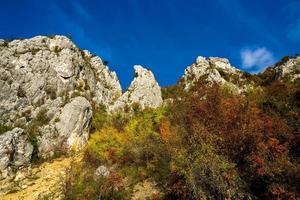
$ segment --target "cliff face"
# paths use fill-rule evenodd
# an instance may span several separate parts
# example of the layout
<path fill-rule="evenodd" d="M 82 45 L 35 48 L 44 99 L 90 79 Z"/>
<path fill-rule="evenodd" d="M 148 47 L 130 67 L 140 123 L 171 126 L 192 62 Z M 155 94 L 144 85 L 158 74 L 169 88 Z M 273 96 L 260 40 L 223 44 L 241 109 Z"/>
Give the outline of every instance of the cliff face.
<path fill-rule="evenodd" d="M 101 104 L 107 107 L 121 95 L 121 87 L 115 72 L 111 72 L 103 63 L 100 58 L 92 55 L 87 51 L 80 50 L 73 42 L 64 36 L 46 37 L 39 36 L 31 39 L 19 40 L 8 42 L 1 40 L 0 45 L 0 123 L 9 126 L 27 128 L 28 132 L 32 131 L 37 139 L 40 154 L 46 157 L 52 154 L 59 148 L 68 148 L 76 144 L 77 147 L 81 147 L 88 137 L 86 133 L 92 114 L 91 103 Z M 78 135 L 85 139 L 79 139 L 73 135 Z M 70 115 L 68 119 L 66 115 Z"/>

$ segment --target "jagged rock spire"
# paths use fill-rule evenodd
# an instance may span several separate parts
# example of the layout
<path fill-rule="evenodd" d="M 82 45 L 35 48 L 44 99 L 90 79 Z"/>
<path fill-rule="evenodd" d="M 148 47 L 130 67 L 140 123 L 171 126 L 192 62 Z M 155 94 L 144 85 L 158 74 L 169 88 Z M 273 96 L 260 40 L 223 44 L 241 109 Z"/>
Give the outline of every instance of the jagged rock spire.
<path fill-rule="evenodd" d="M 135 65 L 134 68 L 135 72 L 135 76 L 129 87 L 125 93 L 110 107 L 110 111 L 115 111 L 122 110 L 126 107 L 130 107 L 135 104 L 139 105 L 141 109 L 150 108 L 155 108 L 159 107 L 162 103 L 163 102 L 161 94 L 161 89 L 154 77 L 153 73 L 149 70 L 146 69 L 139 65 Z"/>

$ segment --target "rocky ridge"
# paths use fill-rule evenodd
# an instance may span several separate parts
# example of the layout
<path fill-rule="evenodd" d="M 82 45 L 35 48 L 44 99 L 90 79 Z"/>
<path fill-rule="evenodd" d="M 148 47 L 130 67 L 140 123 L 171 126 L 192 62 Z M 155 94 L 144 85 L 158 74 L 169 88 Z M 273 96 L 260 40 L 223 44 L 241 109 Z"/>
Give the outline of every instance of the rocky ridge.
<path fill-rule="evenodd" d="M 286 56 L 279 62 L 273 66 L 272 66 L 265 71 L 270 70 L 272 70 L 273 71 L 275 75 L 275 79 L 279 80 L 288 81 L 295 81 L 295 80 L 300 78 L 300 56 L 290 57 Z"/>
<path fill-rule="evenodd" d="M 243 92 L 247 87 L 251 86 L 251 82 L 248 82 L 244 77 L 245 73 L 236 68 L 230 64 L 229 60 L 225 58 L 213 57 L 206 58 L 201 56 L 198 56 L 195 62 L 186 68 L 184 74 L 181 79 L 179 83 L 186 91 L 190 89 L 197 83 L 200 81 L 204 84 L 211 85 L 215 84 L 224 85 L 228 86 L 238 93 Z"/>
<path fill-rule="evenodd" d="M 10 152 L 14 152 L 21 148 L 18 143 L 29 145 L 24 155 L 27 159 L 20 167 L 29 166 L 33 151 L 41 158 L 51 157 L 57 153 L 71 150 L 79 150 L 83 148 L 89 137 L 89 126 L 92 118 L 94 105 L 102 105 L 112 113 L 130 108 L 135 104 L 139 104 L 143 110 L 148 107 L 155 108 L 161 105 L 162 101 L 160 88 L 151 71 L 147 70 L 140 66 L 135 66 L 136 76 L 127 91 L 123 95 L 120 83 L 115 72 L 110 71 L 109 69 L 99 57 L 92 55 L 89 51 L 79 49 L 69 38 L 62 36 L 47 37 L 43 36 L 39 36 L 29 39 L 8 41 L 0 40 L 0 125 L 8 127 L 19 127 L 23 129 L 14 129 L 16 133 L 7 132 L 1 135 L 0 145 L 1 149 L 0 154 L 2 158 L 0 162 L 2 174 L 8 174 L 9 166 L 19 167 Z M 21 133 L 20 139 L 16 134 Z M 14 172 L 9 175 L 14 176 Z"/>

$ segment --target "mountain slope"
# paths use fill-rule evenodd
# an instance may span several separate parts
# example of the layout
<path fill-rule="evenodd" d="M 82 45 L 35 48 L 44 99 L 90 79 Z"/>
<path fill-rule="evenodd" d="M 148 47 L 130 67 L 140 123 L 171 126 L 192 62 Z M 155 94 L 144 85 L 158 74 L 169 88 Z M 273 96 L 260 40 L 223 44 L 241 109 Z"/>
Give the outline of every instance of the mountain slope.
<path fill-rule="evenodd" d="M 64 199 L 135 199 L 141 198 L 162 199 L 299 199 L 300 165 L 300 84 L 299 56 L 286 58 L 257 75 L 244 72 L 232 66 L 227 59 L 215 57 L 206 58 L 199 56 L 194 63 L 188 66 L 178 84 L 168 88 L 160 88 L 152 72 L 139 65 L 134 66 L 135 76 L 128 89 L 122 93 L 120 84 L 115 73 L 110 71 L 100 58 L 76 47 L 74 43 L 64 36 L 45 37 L 40 36 L 29 39 L 9 41 L 0 40 L 0 181 L 2 198 L 9 199 L 33 198 Z M 80 159 L 76 160 L 77 152 L 82 153 Z M 70 162 L 74 157 L 77 162 Z"/>

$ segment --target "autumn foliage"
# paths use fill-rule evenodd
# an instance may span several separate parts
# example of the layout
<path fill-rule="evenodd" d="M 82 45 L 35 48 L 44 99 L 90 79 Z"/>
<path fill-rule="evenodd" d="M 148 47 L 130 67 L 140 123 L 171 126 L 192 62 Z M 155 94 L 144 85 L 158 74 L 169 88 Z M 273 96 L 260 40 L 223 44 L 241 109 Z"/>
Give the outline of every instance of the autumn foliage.
<path fill-rule="evenodd" d="M 136 183 L 146 179 L 150 179 L 156 182 L 162 193 L 157 199 L 279 199 L 300 199 L 300 193 L 300 108 L 299 87 L 294 84 L 273 81 L 263 83 L 260 88 L 254 89 L 242 95 L 230 93 L 220 86 L 207 87 L 202 85 L 196 86 L 191 94 L 181 93 L 179 98 L 175 98 L 172 104 L 153 110 L 149 109 L 142 111 L 137 109 L 132 115 L 121 114 L 111 115 L 96 114 L 96 119 L 94 123 L 94 130 L 85 153 L 85 165 L 91 168 L 104 165 L 112 168 L 111 175 L 107 177 L 100 183 L 89 182 L 88 173 L 83 171 L 78 177 L 81 184 L 86 183 L 85 188 L 93 191 L 96 196 L 101 194 L 103 198 L 130 199 L 132 188 Z M 176 97 L 178 88 L 170 93 Z M 94 186 L 98 184 L 103 184 L 100 188 Z M 80 199 L 75 197 L 70 199 Z"/>
<path fill-rule="evenodd" d="M 193 95 L 188 97 L 174 106 L 174 112 L 170 114 L 174 125 L 180 127 L 182 133 L 186 134 L 187 142 L 190 146 L 203 143 L 210 144 L 216 149 L 217 154 L 225 157 L 231 162 L 235 164 L 236 168 L 239 172 L 239 176 L 246 186 L 246 191 L 259 198 L 268 199 L 294 199 L 299 196 L 300 169 L 299 160 L 299 148 L 295 149 L 295 143 L 299 144 L 299 127 L 295 124 L 299 123 L 299 110 L 295 105 L 294 99 L 292 95 L 294 91 L 290 91 L 289 87 L 283 83 L 275 83 L 265 88 L 263 99 L 255 99 L 240 95 L 231 95 L 225 94 L 221 87 L 217 86 L 209 89 L 199 87 L 199 91 Z M 266 101 L 269 104 L 266 109 Z M 180 112 L 177 111 L 181 108 Z"/>

